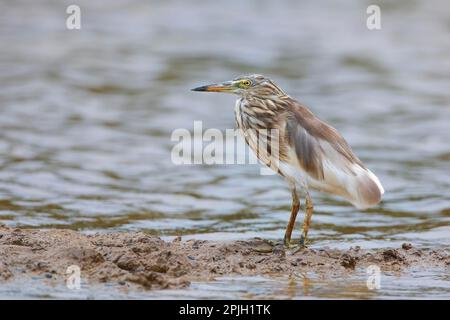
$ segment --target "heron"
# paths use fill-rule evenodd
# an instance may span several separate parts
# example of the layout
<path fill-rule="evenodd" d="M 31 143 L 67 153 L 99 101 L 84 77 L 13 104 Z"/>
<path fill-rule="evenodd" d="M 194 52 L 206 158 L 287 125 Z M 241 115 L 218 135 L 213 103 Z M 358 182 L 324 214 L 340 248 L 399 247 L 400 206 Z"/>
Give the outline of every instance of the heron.
<path fill-rule="evenodd" d="M 262 75 L 254 74 L 237 77 L 233 80 L 201 86 L 191 90 L 193 91 L 230 93 L 238 95 L 235 107 L 235 120 L 237 128 L 250 148 L 257 156 L 259 160 L 285 178 L 290 188 L 292 201 L 290 217 L 286 228 L 283 242 L 286 247 L 291 247 L 291 236 L 300 207 L 300 198 L 304 196 L 305 204 L 305 213 L 299 243 L 299 247 L 305 247 L 313 213 L 313 203 L 309 191 L 311 189 L 342 197 L 359 209 L 365 209 L 377 205 L 381 200 L 384 190 L 379 180 L 362 162 L 354 153 L 344 138 L 335 128 L 321 120 L 305 106 L 284 92 L 274 81 Z M 267 146 L 267 152 L 261 152 L 260 144 Z"/>

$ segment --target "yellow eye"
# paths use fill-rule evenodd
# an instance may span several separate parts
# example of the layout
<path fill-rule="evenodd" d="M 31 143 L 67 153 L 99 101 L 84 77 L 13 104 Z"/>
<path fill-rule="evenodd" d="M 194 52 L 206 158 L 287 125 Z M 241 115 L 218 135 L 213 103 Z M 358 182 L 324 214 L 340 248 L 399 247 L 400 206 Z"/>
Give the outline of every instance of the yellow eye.
<path fill-rule="evenodd" d="M 240 82 L 241 86 L 242 87 L 247 88 L 251 86 L 251 81 L 249 80 L 243 80 Z"/>

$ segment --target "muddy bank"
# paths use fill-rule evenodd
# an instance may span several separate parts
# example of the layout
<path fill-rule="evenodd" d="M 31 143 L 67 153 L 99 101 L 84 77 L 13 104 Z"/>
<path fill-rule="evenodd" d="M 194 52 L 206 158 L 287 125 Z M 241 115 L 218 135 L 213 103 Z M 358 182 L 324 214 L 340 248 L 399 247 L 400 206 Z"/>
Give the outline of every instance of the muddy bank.
<path fill-rule="evenodd" d="M 176 239 L 170 242 L 163 241 L 157 237 L 138 232 L 106 233 L 86 235 L 70 230 L 50 230 L 16 229 L 0 226 L 0 283 L 24 276 L 41 277 L 51 282 L 62 283 L 66 282 L 66 269 L 72 265 L 78 265 L 81 270 L 82 280 L 90 283 L 99 282 L 141 287 L 146 289 L 175 288 L 188 286 L 192 280 L 212 280 L 216 277 L 230 275 L 293 275 L 305 272 L 312 272 L 324 277 L 338 276 L 353 273 L 356 269 L 373 264 L 378 265 L 382 271 L 401 271 L 411 267 L 427 268 L 436 267 L 450 270 L 450 255 L 448 251 L 416 248 L 406 243 L 400 248 L 388 248 L 369 250 L 357 247 L 348 250 L 307 248 L 300 250 L 285 250 L 282 245 L 273 244 L 257 238 L 245 241 L 221 242 Z"/>

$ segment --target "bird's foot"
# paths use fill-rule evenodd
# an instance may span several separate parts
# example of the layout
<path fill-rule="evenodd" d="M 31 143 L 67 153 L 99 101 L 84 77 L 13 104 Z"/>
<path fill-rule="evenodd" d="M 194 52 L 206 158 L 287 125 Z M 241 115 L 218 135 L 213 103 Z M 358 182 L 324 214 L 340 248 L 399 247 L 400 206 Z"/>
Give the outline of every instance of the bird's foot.
<path fill-rule="evenodd" d="M 291 243 L 285 239 L 284 240 L 283 245 L 284 243 L 284 250 L 289 254 L 295 254 L 300 251 L 308 247 L 306 246 L 305 242 L 306 242 L 304 237 L 302 236 L 300 239 L 299 243 L 295 244 Z"/>
<path fill-rule="evenodd" d="M 295 254 L 309 247 L 306 244 L 306 237 L 302 234 L 298 244 L 290 245 L 288 248 L 290 252 L 290 254 Z"/>
<path fill-rule="evenodd" d="M 265 239 L 258 239 L 259 241 L 253 244 L 252 248 L 255 252 L 262 253 L 272 253 L 278 255 L 284 256 L 286 254 L 295 254 L 303 249 L 307 248 L 305 238 L 301 236 L 299 243 L 296 244 L 292 243 L 286 239 L 282 241 L 276 241 Z"/>
<path fill-rule="evenodd" d="M 303 247 L 307 247 L 306 244 L 306 239 L 307 239 L 305 234 L 303 233 L 302 233 L 299 241 L 299 245 Z"/>
<path fill-rule="evenodd" d="M 296 245 L 292 245 L 289 249 L 289 253 L 292 255 L 294 255 L 308 248 L 307 246 L 303 244 L 304 245 L 300 244 L 294 244 Z"/>

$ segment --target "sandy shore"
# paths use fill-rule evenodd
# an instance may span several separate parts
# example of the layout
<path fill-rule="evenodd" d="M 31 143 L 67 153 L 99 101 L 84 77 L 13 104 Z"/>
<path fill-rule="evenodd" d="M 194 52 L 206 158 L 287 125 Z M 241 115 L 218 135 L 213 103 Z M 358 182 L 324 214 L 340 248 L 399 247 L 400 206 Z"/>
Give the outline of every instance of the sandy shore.
<path fill-rule="evenodd" d="M 230 275 L 288 275 L 303 272 L 313 272 L 324 277 L 336 276 L 350 274 L 358 268 L 374 264 L 379 266 L 382 271 L 403 271 L 411 267 L 420 268 L 436 267 L 450 270 L 450 255 L 448 251 L 416 248 L 406 243 L 400 248 L 389 248 L 366 250 L 358 247 L 347 250 L 341 250 L 326 248 L 319 249 L 285 250 L 281 245 L 274 245 L 257 238 L 245 241 L 219 242 L 192 240 L 183 241 L 180 237 L 171 242 L 164 241 L 157 237 L 138 232 L 102 233 L 87 236 L 71 230 L 50 230 L 16 229 L 0 226 L 0 283 L 24 276 L 42 276 L 51 281 L 63 283 L 67 280 L 67 268 L 72 265 L 79 265 L 83 278 L 89 282 L 116 283 L 150 289 L 187 287 L 193 280 L 212 280 L 216 277 Z"/>

